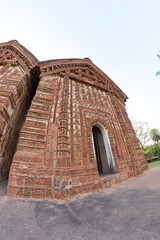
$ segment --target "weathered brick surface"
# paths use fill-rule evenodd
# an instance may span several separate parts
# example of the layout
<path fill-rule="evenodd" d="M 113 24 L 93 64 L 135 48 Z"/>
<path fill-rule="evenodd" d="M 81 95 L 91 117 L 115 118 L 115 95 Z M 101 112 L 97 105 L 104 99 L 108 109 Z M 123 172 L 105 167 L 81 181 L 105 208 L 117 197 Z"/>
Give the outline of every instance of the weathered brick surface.
<path fill-rule="evenodd" d="M 33 85 L 31 81 L 30 70 L 34 68 L 34 63 L 28 60 L 27 54 L 21 52 L 25 50 L 15 41 L 4 43 L 0 44 L 0 182 L 8 178 L 9 170 L 15 150 L 18 137 L 19 131 L 24 120 L 25 114 L 30 102 L 33 95 Z"/>
<path fill-rule="evenodd" d="M 17 150 L 14 156 L 10 170 L 9 178 L 8 191 L 9 196 L 29 198 L 44 198 L 69 199 L 78 194 L 86 193 L 113 186 L 115 184 L 122 182 L 131 177 L 141 175 L 147 167 L 146 162 L 140 148 L 131 124 L 126 112 L 125 107 L 126 95 L 98 68 L 88 59 L 72 59 L 49 61 L 39 63 L 38 61 L 33 64 L 33 60 L 27 51 L 26 56 L 30 59 L 31 69 L 37 64 L 40 68 L 40 81 L 26 116 L 24 124 L 20 132 Z M 15 80 L 14 70 L 9 81 L 5 83 L 8 88 L 4 92 L 0 106 L 0 134 L 1 146 L 3 146 L 3 136 L 5 136 L 6 141 L 12 133 L 7 124 L 7 119 L 11 119 L 11 108 L 13 116 L 19 113 L 17 120 L 11 120 L 13 125 L 18 122 L 20 118 L 24 118 L 25 112 L 18 112 L 22 103 L 27 97 L 27 93 L 35 80 L 30 74 L 24 66 L 20 67 L 21 59 L 15 69 L 19 69 L 20 77 L 16 77 L 16 83 L 14 86 Z M 116 174 L 107 174 L 100 178 L 94 153 L 92 138 L 92 128 L 95 123 L 99 123 L 107 130 L 109 138 L 116 169 Z M 1 163 L 2 168 L 5 169 L 7 161 L 5 158 Z M 27 78 L 31 83 L 27 85 Z M 7 151 L 7 147 L 3 147 L 4 151 Z"/>

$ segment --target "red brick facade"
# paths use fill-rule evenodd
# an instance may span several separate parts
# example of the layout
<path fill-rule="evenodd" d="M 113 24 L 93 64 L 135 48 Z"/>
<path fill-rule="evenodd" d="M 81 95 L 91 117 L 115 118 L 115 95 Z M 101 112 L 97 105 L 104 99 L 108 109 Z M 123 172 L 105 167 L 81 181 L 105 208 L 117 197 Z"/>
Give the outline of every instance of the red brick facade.
<path fill-rule="evenodd" d="M 15 41 L 0 44 L 0 160 L 0 180 L 7 178 L 9 171 L 8 196 L 32 198 L 42 198 L 67 199 L 81 193 L 86 193 L 108 187 L 121 182 L 131 177 L 141 175 L 144 170 L 148 168 L 144 157 L 141 151 L 130 121 L 125 110 L 125 102 L 127 97 L 111 79 L 107 76 L 88 59 L 65 59 L 40 62 L 30 53 L 23 47 Z M 92 133 L 92 128 L 96 123 L 104 128 L 108 135 L 115 166 L 116 174 L 108 174 L 100 176 L 98 171 Z M 19 134 L 18 145 L 17 143 L 18 133 Z"/>

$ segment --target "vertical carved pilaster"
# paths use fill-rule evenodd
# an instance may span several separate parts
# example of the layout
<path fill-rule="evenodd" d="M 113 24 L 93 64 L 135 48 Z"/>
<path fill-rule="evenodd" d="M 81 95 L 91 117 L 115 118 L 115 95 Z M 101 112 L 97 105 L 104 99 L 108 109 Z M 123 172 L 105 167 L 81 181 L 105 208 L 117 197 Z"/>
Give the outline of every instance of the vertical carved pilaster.
<path fill-rule="evenodd" d="M 70 121 L 71 123 L 70 116 L 70 107 L 71 85 L 69 77 L 65 76 L 61 81 L 61 94 L 59 110 L 58 126 L 57 141 L 57 149 L 56 164 L 54 178 L 54 187 L 55 191 L 54 194 L 55 198 L 65 198 L 72 186 L 71 174 L 70 167 L 70 160 L 71 162 L 70 155 L 71 157 L 70 148 L 70 128 L 71 126 Z M 58 190 L 64 190 L 62 191 L 58 192 L 60 191 Z M 60 194 L 61 196 L 58 195 Z"/>
<path fill-rule="evenodd" d="M 62 82 L 62 89 L 60 106 L 59 117 L 58 131 L 57 144 L 57 167 L 60 166 L 69 166 L 70 164 L 70 154 L 69 141 L 70 131 L 68 121 L 70 117 L 69 114 L 70 116 L 69 110 L 70 112 L 69 104 L 70 106 L 69 97 L 69 78 L 65 76 Z"/>

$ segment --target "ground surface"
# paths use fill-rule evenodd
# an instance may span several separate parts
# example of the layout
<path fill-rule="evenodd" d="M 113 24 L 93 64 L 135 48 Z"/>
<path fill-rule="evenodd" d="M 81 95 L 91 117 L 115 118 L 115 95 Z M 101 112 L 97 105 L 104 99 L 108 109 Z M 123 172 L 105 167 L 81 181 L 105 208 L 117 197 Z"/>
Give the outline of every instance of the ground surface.
<path fill-rule="evenodd" d="M 148 164 L 149 166 L 149 167 L 157 165 L 160 165 L 160 161 L 155 161 L 157 162 L 152 162 Z"/>
<path fill-rule="evenodd" d="M 130 240 L 160 240 L 160 165 L 153 167 L 142 177 L 132 179 L 124 183 L 103 191 L 78 198 L 71 202 L 65 203 L 59 203 L 51 201 L 30 201 L 8 198 L 6 195 L 6 188 L 7 182 L 0 183 L 0 240 L 74 240 Z"/>

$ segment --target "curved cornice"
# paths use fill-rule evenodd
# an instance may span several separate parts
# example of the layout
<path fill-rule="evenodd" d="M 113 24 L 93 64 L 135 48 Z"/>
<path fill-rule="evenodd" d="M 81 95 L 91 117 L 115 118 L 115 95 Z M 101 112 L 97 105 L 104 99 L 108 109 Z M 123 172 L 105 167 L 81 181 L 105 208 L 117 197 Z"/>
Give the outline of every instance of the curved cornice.
<path fill-rule="evenodd" d="M 53 60 L 41 62 L 39 63 L 41 72 L 41 76 L 49 75 L 52 74 L 56 73 L 60 73 L 61 75 L 68 76 L 72 79 L 74 79 L 78 81 L 83 82 L 90 85 L 96 86 L 99 88 L 112 93 L 118 97 L 122 102 L 125 102 L 128 98 L 125 94 L 108 76 L 94 64 L 92 62 L 89 58 L 86 58 L 82 59 L 67 59 Z"/>
<path fill-rule="evenodd" d="M 38 64 L 39 61 L 37 60 L 35 56 L 31 53 L 24 47 L 15 40 L 14 40 L 3 43 L 0 43 L 0 51 L 2 51 L 2 55 L 4 50 L 4 54 L 8 55 L 7 54 L 6 52 L 8 51 L 13 56 L 11 56 L 13 61 L 5 59 L 7 60 L 3 61 L 6 63 L 10 63 L 10 64 L 14 63 L 19 62 L 20 66 L 21 64 L 23 68 L 26 72 L 30 72 L 31 69 Z"/>
<path fill-rule="evenodd" d="M 25 71 L 26 73 L 30 73 L 35 66 L 40 67 L 41 76 L 43 76 L 58 73 L 63 76 L 67 76 L 74 80 L 97 87 L 104 90 L 109 92 L 117 97 L 124 103 L 128 98 L 125 94 L 106 74 L 94 64 L 92 62 L 89 58 L 79 59 L 76 58 L 72 59 L 63 59 L 51 60 L 40 62 L 38 60 L 35 56 L 24 47 L 15 40 L 3 43 L 0 43 L 0 63 L 9 64 L 13 65 L 19 63 Z"/>

